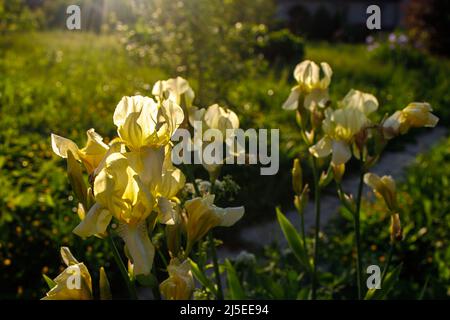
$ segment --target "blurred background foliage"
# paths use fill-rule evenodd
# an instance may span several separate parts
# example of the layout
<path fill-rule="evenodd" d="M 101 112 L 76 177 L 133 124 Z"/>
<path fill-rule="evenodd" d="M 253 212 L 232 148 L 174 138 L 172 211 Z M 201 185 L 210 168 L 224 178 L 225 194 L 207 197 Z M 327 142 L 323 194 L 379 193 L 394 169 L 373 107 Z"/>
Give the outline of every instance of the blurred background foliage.
<path fill-rule="evenodd" d="M 444 1 L 410 1 L 411 5 L 426 6 L 426 11 L 408 9 L 406 28 L 391 34 L 380 32 L 371 34 L 366 43 L 349 43 L 363 38 L 368 34 L 352 35 L 361 28 L 345 28 L 343 17 L 330 15 L 325 9 L 318 10 L 312 15 L 301 8 L 292 9 L 290 20 L 281 21 L 277 13 L 278 3 L 271 0 L 196 0 L 164 1 L 82 0 L 78 2 L 82 8 L 82 31 L 65 31 L 66 8 L 72 0 L 0 0 L 0 276 L 0 298 L 40 298 L 46 288 L 40 274 L 56 275 L 60 264 L 59 247 L 67 244 L 95 275 L 101 264 L 111 271 L 106 244 L 96 239 L 82 241 L 70 233 L 79 220 L 73 210 L 76 205 L 65 174 L 65 162 L 51 154 L 50 132 L 68 137 L 82 145 L 86 140 L 85 131 L 93 126 L 103 136 L 114 137 L 115 132 L 111 119 L 115 107 L 122 96 L 138 94 L 149 95 L 154 81 L 180 75 L 189 79 L 197 95 L 195 104 L 201 108 L 217 102 L 233 109 L 239 115 L 242 128 L 281 128 L 280 170 L 276 176 L 260 176 L 258 166 L 225 166 L 223 175 L 231 175 L 240 188 L 230 204 L 245 204 L 246 214 L 236 230 L 274 217 L 277 204 L 288 208 L 292 198 L 290 171 L 292 158 L 304 151 L 293 114 L 280 109 L 294 82 L 292 71 L 296 63 L 304 59 L 329 62 L 334 72 L 330 93 L 333 99 L 341 99 L 351 87 L 375 94 L 380 102 L 380 116 L 403 107 L 411 101 L 429 101 L 445 127 L 450 121 L 449 63 L 445 47 L 438 49 L 433 46 L 448 41 L 448 15 L 443 15 Z M 410 230 L 401 250 L 405 264 L 402 285 L 393 293 L 393 297 L 417 297 L 429 273 L 425 297 L 440 298 L 448 296 L 448 176 L 448 141 L 421 158 L 408 173 L 403 185 L 406 220 Z M 250 297 L 279 298 L 302 298 L 301 278 L 291 254 L 274 247 L 265 249 L 267 264 L 255 262 L 251 256 L 241 256 L 238 269 Z M 322 273 L 328 289 L 322 295 L 337 298 L 349 297 L 352 273 L 336 279 L 332 274 L 341 274 L 351 261 L 352 228 L 344 215 L 331 224 L 326 233 L 328 273 Z M 364 225 L 368 259 L 379 260 L 387 245 L 387 225 L 380 204 L 366 203 Z M 228 232 L 220 235 L 230 247 L 239 248 L 239 241 L 235 234 Z M 428 36 L 417 36 L 414 30 L 420 30 Z M 404 139 L 394 146 L 400 149 Z M 205 175 L 200 166 L 198 176 Z M 113 288 L 120 296 L 121 288 Z"/>

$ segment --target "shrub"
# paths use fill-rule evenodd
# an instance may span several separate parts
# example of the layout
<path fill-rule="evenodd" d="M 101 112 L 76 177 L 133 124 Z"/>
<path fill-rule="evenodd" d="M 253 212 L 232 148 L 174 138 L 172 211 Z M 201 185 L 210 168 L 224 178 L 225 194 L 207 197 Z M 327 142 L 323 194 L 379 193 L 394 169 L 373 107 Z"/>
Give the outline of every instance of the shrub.
<path fill-rule="evenodd" d="M 275 64 L 282 63 L 286 65 L 292 64 L 296 61 L 303 59 L 305 49 L 303 39 L 293 34 L 287 29 L 282 29 L 277 31 L 271 32 L 266 36 L 264 43 L 260 45 L 260 49 L 266 59 L 270 62 Z"/>

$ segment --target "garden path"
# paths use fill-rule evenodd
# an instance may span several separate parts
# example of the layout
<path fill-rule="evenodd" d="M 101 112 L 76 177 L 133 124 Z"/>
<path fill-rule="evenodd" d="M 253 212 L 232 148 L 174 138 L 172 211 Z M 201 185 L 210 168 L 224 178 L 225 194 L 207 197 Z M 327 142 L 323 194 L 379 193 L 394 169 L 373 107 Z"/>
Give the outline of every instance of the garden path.
<path fill-rule="evenodd" d="M 437 127 L 417 136 L 415 142 L 406 144 L 404 149 L 400 151 L 389 151 L 385 152 L 380 160 L 370 171 L 379 175 L 391 175 L 397 180 L 401 180 L 404 172 L 405 168 L 412 164 L 418 155 L 425 152 L 430 149 L 432 145 L 436 143 L 448 134 L 448 130 L 444 127 Z M 242 244 L 242 250 L 247 250 L 251 252 L 275 241 L 279 243 L 285 243 L 285 241 L 277 221 L 275 219 L 261 224 L 243 228 L 239 235 Z M 322 195 L 321 210 L 321 227 L 325 226 L 330 219 L 337 214 L 340 203 L 338 198 L 335 192 Z M 356 194 L 359 178 L 357 175 L 348 175 L 343 182 L 343 188 L 346 193 Z M 313 202 L 311 200 L 305 209 L 305 226 L 308 231 L 313 228 L 315 219 Z M 224 247 L 221 247 L 218 253 L 220 258 L 233 258 L 242 251 Z M 287 218 L 299 229 L 300 221 L 298 214 L 294 209 L 285 213 Z M 370 191 L 366 186 L 364 192 Z"/>

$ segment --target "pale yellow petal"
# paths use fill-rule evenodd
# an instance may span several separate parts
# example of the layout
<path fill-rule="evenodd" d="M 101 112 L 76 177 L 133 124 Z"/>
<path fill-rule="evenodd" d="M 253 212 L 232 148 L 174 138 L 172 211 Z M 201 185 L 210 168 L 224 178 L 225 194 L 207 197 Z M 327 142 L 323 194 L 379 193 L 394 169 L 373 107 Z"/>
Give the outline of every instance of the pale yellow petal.
<path fill-rule="evenodd" d="M 130 255 L 132 260 L 134 273 L 136 275 L 147 275 L 151 272 L 155 251 L 154 247 L 150 240 L 147 229 L 146 222 L 144 221 L 136 225 L 129 225 L 124 223 L 120 224 L 118 230 L 119 234 L 123 239 Z"/>
<path fill-rule="evenodd" d="M 245 210 L 243 206 L 239 207 L 233 207 L 227 208 L 221 209 L 223 208 L 217 208 L 220 210 L 216 210 L 216 214 L 218 214 L 219 215 L 221 219 L 220 226 L 229 227 L 233 225 L 242 218 L 245 212 Z"/>
<path fill-rule="evenodd" d="M 294 87 L 291 91 L 289 96 L 287 100 L 284 103 L 282 107 L 285 110 L 296 110 L 298 107 L 298 101 L 300 94 L 299 89 L 298 91 L 297 87 Z"/>
<path fill-rule="evenodd" d="M 331 162 L 335 165 L 340 165 L 344 164 L 349 160 L 350 160 L 352 154 L 350 148 L 348 144 L 342 141 L 333 141 L 332 144 L 332 158 Z"/>
<path fill-rule="evenodd" d="M 71 140 L 54 134 L 51 134 L 52 149 L 55 154 L 63 158 L 67 158 L 67 151 L 71 151 L 74 156 L 76 160 L 81 160 L 78 153 L 79 149 L 77 145 Z"/>
<path fill-rule="evenodd" d="M 101 207 L 97 202 L 90 209 L 85 217 L 73 231 L 77 235 L 84 238 L 97 234 L 101 234 L 105 233 L 108 226 L 112 218 L 112 214 L 106 209 Z"/>
<path fill-rule="evenodd" d="M 322 158 L 328 156 L 332 151 L 332 141 L 328 137 L 324 137 L 316 143 L 316 144 L 309 148 L 309 152 L 313 155 L 318 158 Z"/>

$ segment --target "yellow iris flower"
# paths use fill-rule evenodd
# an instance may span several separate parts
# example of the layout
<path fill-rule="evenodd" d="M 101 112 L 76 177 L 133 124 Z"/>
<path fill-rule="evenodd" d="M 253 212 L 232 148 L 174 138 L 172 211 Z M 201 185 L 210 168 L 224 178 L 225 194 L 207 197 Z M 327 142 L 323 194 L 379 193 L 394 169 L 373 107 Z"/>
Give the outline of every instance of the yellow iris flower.
<path fill-rule="evenodd" d="M 429 103 L 422 103 L 414 102 L 411 103 L 401 111 L 397 111 L 387 119 L 383 122 L 383 131 L 386 138 L 389 139 L 399 134 L 405 134 L 410 128 L 417 127 L 435 127 L 440 119 L 431 113 L 433 111 Z"/>
<path fill-rule="evenodd" d="M 185 202 L 185 207 L 187 215 L 186 229 L 188 241 L 191 245 L 203 237 L 208 231 L 217 226 L 223 226 L 228 227 L 233 225 L 243 217 L 245 211 L 244 207 L 220 208 L 214 205 L 214 195 L 207 195 L 202 198 L 198 197 Z"/>
<path fill-rule="evenodd" d="M 324 108 L 329 100 L 328 88 L 330 84 L 332 75 L 333 73 L 331 67 L 325 62 L 320 63 L 321 69 L 314 61 L 306 60 L 296 66 L 294 73 L 294 77 L 298 84 L 290 90 L 291 92 L 288 98 L 283 105 L 282 108 L 286 110 L 296 110 L 298 107 L 298 103 L 300 96 L 304 97 L 303 103 L 305 108 L 311 111 L 318 106 Z M 322 68 L 323 77 L 320 76 L 320 71 Z"/>
<path fill-rule="evenodd" d="M 160 290 L 165 299 L 170 300 L 188 300 L 191 296 L 194 289 L 194 281 L 191 269 L 189 260 L 185 260 L 182 264 L 177 258 L 172 258 L 167 269 L 169 274 L 169 278 L 163 281 L 160 285 Z"/>
<path fill-rule="evenodd" d="M 63 260 L 67 268 L 53 280 L 55 284 L 54 286 L 46 295 L 42 300 L 93 300 L 92 287 L 92 283 L 90 273 L 84 264 L 77 261 L 67 247 L 62 247 L 60 251 Z"/>
<path fill-rule="evenodd" d="M 195 94 L 193 90 L 190 86 L 187 80 L 183 78 L 178 76 L 178 77 L 165 80 L 160 80 L 155 83 L 152 90 L 152 94 L 159 99 L 168 99 L 173 100 L 176 104 L 190 108 L 195 97 Z"/>
<path fill-rule="evenodd" d="M 391 211 L 395 212 L 398 206 L 397 204 L 396 185 L 394 180 L 391 176 L 387 176 L 379 177 L 378 175 L 371 173 L 366 173 L 364 176 L 364 181 L 375 193 L 383 198 L 387 206 Z"/>
<path fill-rule="evenodd" d="M 130 159 L 134 155 L 131 153 L 112 153 L 106 160 L 105 166 L 99 173 L 95 179 L 94 184 L 94 194 L 96 202 L 92 207 L 78 226 L 74 229 L 74 233 L 82 237 L 87 237 L 92 235 L 104 233 L 113 216 L 120 222 L 118 232 L 124 240 L 133 261 L 135 274 L 149 274 L 151 269 L 154 255 L 154 248 L 150 241 L 145 220 L 154 208 L 156 203 L 155 199 L 150 192 L 149 188 L 141 180 L 138 173 L 133 168 Z"/>
<path fill-rule="evenodd" d="M 93 129 L 89 129 L 87 132 L 87 142 L 85 147 L 81 149 L 71 140 L 51 133 L 52 148 L 54 153 L 63 158 L 67 158 L 68 150 L 72 153 L 76 160 L 81 161 L 84 165 L 88 173 L 91 174 L 96 169 L 103 159 L 109 148 L 109 146 L 103 142 L 103 138 Z"/>
<path fill-rule="evenodd" d="M 325 118 L 323 121 L 322 126 L 325 136 L 309 149 L 310 153 L 319 158 L 332 154 L 332 164 L 336 166 L 344 164 L 350 159 L 352 154 L 350 147 L 355 135 L 361 131 L 369 122 L 368 115 L 375 111 L 378 107 L 378 101 L 373 95 L 352 89 L 339 104 L 340 108 L 333 110 L 329 109 L 325 110 Z"/>
<path fill-rule="evenodd" d="M 114 113 L 113 119 L 118 131 L 118 135 L 131 151 L 139 152 L 142 147 L 154 147 L 156 148 L 164 146 L 169 143 L 170 139 L 175 131 L 183 121 L 184 115 L 182 108 L 171 100 L 164 100 L 159 103 L 155 102 L 152 98 L 140 96 L 133 96 L 131 97 L 123 97 L 117 106 Z"/>

